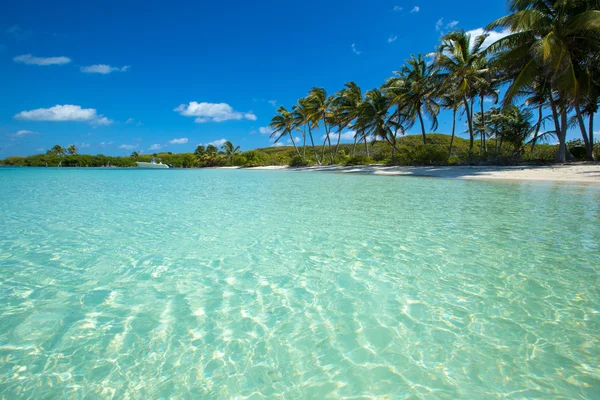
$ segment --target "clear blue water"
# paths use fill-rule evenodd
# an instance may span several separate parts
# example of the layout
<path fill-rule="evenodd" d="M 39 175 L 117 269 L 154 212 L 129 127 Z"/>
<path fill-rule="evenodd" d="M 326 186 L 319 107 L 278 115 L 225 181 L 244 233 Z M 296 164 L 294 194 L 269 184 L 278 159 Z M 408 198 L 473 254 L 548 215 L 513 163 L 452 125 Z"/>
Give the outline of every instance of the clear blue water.
<path fill-rule="evenodd" d="M 600 399 L 600 187 L 594 186 L 491 182 L 273 171 L 209 170 L 0 169 L 0 398 L 141 398 L 197 399 L 202 398 L 385 398 L 436 399 L 532 398 Z"/>

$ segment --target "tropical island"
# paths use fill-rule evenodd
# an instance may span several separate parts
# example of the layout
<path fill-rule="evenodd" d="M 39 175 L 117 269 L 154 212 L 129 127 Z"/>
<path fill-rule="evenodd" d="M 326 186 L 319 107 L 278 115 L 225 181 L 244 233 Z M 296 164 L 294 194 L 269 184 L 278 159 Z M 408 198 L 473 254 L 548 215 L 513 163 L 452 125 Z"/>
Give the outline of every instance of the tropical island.
<path fill-rule="evenodd" d="M 230 166 L 250 167 L 274 165 L 306 166 L 311 165 L 500 165 L 526 163 L 562 163 L 579 160 L 595 161 L 600 153 L 600 143 L 594 139 L 594 119 L 600 100 L 600 12 L 596 1 L 571 1 L 552 6 L 544 2 L 511 2 L 511 13 L 489 24 L 486 29 L 509 29 L 511 33 L 486 47 L 487 33 L 475 37 L 463 31 L 454 31 L 443 36 L 434 53 L 414 55 L 380 87 L 365 92 L 354 82 L 347 82 L 342 90 L 329 95 L 324 88 L 314 87 L 291 108 L 279 107 L 269 126 L 274 145 L 281 145 L 284 138 L 292 145 L 243 151 L 228 141 L 220 149 L 213 145 L 199 145 L 193 153 L 158 153 L 147 155 L 135 152 L 129 157 L 80 155 L 73 144 L 65 148 L 57 144 L 45 154 L 26 157 L 10 157 L 0 161 L 0 165 L 25 166 L 133 167 L 136 161 L 148 161 L 153 157 L 160 157 L 164 163 L 180 168 Z M 453 113 L 452 131 L 446 134 L 433 133 L 438 127 L 438 115 L 442 112 Z M 458 138 L 457 118 L 466 118 L 468 139 Z M 567 129 L 579 130 L 581 138 L 567 142 Z M 353 135 L 353 144 L 341 144 L 342 135 Z M 418 125 L 420 137 L 405 133 Z M 559 144 L 548 145 L 549 139 Z"/>

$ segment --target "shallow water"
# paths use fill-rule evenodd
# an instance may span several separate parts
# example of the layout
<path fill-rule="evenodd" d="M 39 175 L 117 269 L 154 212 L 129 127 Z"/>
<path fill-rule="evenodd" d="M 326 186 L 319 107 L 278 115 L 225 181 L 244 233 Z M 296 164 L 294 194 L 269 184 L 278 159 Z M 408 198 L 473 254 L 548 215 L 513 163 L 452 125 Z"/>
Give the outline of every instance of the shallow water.
<path fill-rule="evenodd" d="M 542 398 L 599 399 L 600 393 L 600 188 L 596 186 L 490 182 L 275 171 L 191 170 L 15 169 L 0 169 L 0 398 L 287 398 L 396 398 L 425 399 Z"/>

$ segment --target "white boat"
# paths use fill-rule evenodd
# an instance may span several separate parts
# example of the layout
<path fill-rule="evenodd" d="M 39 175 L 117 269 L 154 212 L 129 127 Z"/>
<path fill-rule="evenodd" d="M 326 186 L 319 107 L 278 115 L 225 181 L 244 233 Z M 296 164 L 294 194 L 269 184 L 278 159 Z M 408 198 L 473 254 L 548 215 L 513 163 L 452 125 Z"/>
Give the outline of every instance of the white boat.
<path fill-rule="evenodd" d="M 168 164 L 163 164 L 159 159 L 158 163 L 154 158 L 149 162 L 136 162 L 138 168 L 153 169 L 166 169 L 170 168 Z"/>

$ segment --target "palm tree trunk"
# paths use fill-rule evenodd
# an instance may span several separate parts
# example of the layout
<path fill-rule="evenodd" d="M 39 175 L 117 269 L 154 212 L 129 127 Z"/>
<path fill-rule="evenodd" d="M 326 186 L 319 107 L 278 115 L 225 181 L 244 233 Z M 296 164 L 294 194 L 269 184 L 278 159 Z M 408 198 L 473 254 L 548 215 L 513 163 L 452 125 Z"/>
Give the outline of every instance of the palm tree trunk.
<path fill-rule="evenodd" d="M 590 112 L 589 119 L 589 129 L 588 129 L 590 141 L 592 148 L 592 153 L 593 155 L 594 143 L 594 135 L 593 126 L 594 112 Z"/>
<path fill-rule="evenodd" d="M 576 99 L 575 104 L 576 115 L 580 128 L 581 132 L 584 142 L 586 150 L 586 159 L 589 161 L 593 161 L 593 152 L 592 145 L 589 141 L 587 134 L 585 125 L 579 104 Z"/>
<path fill-rule="evenodd" d="M 364 138 L 364 140 L 366 149 L 366 153 L 368 158 L 370 157 L 369 152 L 369 148 L 368 143 L 367 136 L 365 133 Z"/>
<path fill-rule="evenodd" d="M 355 151 L 357 146 L 357 133 L 355 133 L 354 137 L 354 141 L 352 151 L 352 157 L 356 156 L 355 155 Z"/>
<path fill-rule="evenodd" d="M 538 120 L 536 125 L 536 129 L 532 140 L 531 153 L 533 153 L 534 152 L 537 139 L 540 129 L 543 116 L 542 113 L 542 106 L 541 104 L 538 108 Z"/>
<path fill-rule="evenodd" d="M 422 114 L 419 105 L 419 107 L 417 110 L 418 115 L 422 131 L 422 135 L 424 144 L 426 145 L 427 143 L 426 135 L 425 130 Z"/>
<path fill-rule="evenodd" d="M 304 125 L 303 140 L 303 157 L 302 155 L 303 161 L 306 157 L 306 125 Z"/>
<path fill-rule="evenodd" d="M 469 102 L 465 96 L 463 102 L 464 100 L 465 111 L 467 116 L 469 133 L 470 135 L 470 152 L 472 152 L 474 145 L 474 136 L 473 129 L 472 116 L 470 112 L 469 106 Z"/>
<path fill-rule="evenodd" d="M 452 153 L 453 142 L 455 135 L 456 117 L 456 112 L 457 110 L 455 106 L 453 109 L 453 121 L 451 139 L 449 149 L 449 153 L 448 157 L 450 157 Z"/>
<path fill-rule="evenodd" d="M 312 134 L 312 130 L 310 126 L 309 125 L 308 130 L 310 139 L 316 163 L 321 166 L 321 162 L 319 160 L 318 156 L 314 142 Z"/>
<path fill-rule="evenodd" d="M 552 93 L 549 98 L 551 107 L 552 114 L 555 126 L 555 131 L 559 140 L 559 150 L 556 157 L 556 163 L 566 163 L 566 144 L 562 135 L 562 131 L 559 120 L 557 107 L 554 101 Z"/>
<path fill-rule="evenodd" d="M 485 122 L 484 105 L 484 97 L 482 94 L 480 97 L 480 102 L 481 120 L 482 130 L 481 134 L 482 138 L 483 150 L 484 154 L 487 153 L 486 132 Z"/>
<path fill-rule="evenodd" d="M 339 128 L 338 134 L 338 138 L 335 149 L 334 157 L 337 156 L 339 149 L 341 138 L 342 130 L 345 128 L 341 126 Z"/>
<path fill-rule="evenodd" d="M 294 140 L 292 132 L 289 133 L 291 141 L 296 152 L 299 158 L 302 158 L 298 148 L 297 147 Z"/>

